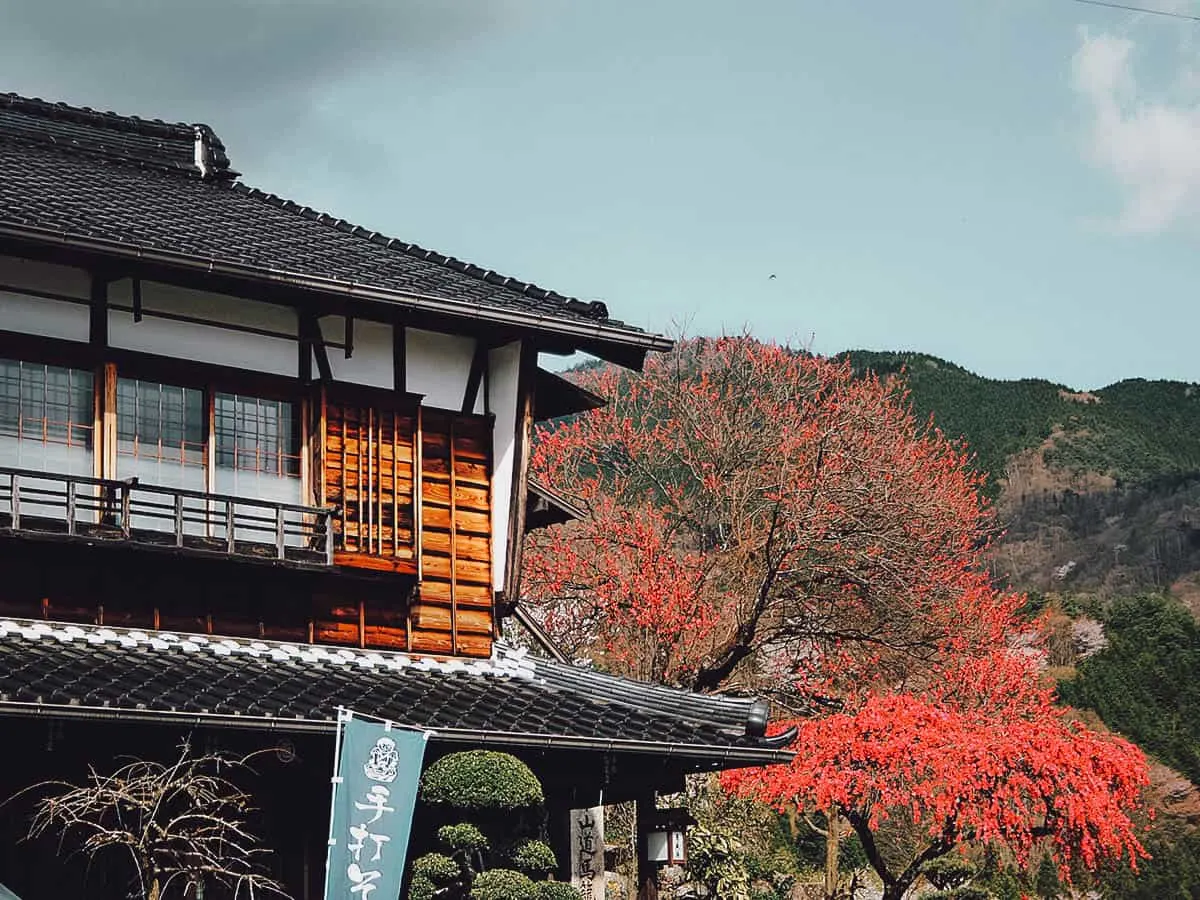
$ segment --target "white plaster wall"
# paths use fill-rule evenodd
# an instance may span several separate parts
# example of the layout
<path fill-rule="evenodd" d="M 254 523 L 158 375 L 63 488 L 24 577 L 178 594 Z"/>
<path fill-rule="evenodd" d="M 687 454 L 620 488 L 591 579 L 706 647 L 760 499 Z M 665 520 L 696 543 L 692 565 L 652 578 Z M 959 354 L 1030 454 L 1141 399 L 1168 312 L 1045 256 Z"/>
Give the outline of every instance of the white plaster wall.
<path fill-rule="evenodd" d="M 474 338 L 409 328 L 406 332 L 406 385 L 409 392 L 424 395 L 423 405 L 442 409 L 461 410 L 468 380 L 475 346 Z M 484 412 L 483 392 L 481 389 L 474 413 Z"/>
<path fill-rule="evenodd" d="M 7 256 L 0 256 L 0 283 L 13 287 L 28 287 L 86 300 L 90 298 L 90 275 L 81 269 Z"/>
<path fill-rule="evenodd" d="M 0 289 L 0 330 L 18 332 L 85 343 L 89 338 L 90 323 L 88 306 L 65 301 L 51 300 L 19 293 L 21 288 L 45 291 L 86 300 L 90 297 L 90 277 L 82 270 L 15 258 L 0 256 L 0 285 L 13 290 Z"/>
<path fill-rule="evenodd" d="M 339 347 L 327 347 L 327 353 L 333 378 L 337 381 L 389 389 L 394 388 L 394 364 L 393 329 L 391 325 L 359 319 L 355 319 L 353 326 L 354 345 L 352 358 L 346 360 L 344 350 Z M 345 342 L 345 318 L 338 316 L 320 318 L 321 333 L 325 340 L 335 342 L 342 346 Z"/>
<path fill-rule="evenodd" d="M 88 342 L 90 329 L 89 310 L 87 306 L 0 291 L 0 330 L 9 331 L 79 342 Z"/>
<path fill-rule="evenodd" d="M 495 416 L 493 444 L 492 516 L 494 590 L 501 590 L 505 584 L 512 488 L 516 462 L 515 436 L 518 408 L 518 382 L 520 363 L 520 341 L 492 349 L 489 354 L 488 386 L 490 407 Z"/>
<path fill-rule="evenodd" d="M 295 313 L 287 308 L 230 296 L 197 291 L 146 281 L 142 284 L 142 322 L 135 322 L 132 313 L 124 309 L 109 309 L 109 343 L 113 347 L 286 376 L 296 376 L 298 363 L 297 324 Z M 217 326 L 164 319 L 151 314 L 157 311 L 268 330 L 288 337 L 272 337 L 224 329 Z M 109 285 L 109 304 L 128 307 L 132 305 L 132 284 L 128 279 Z"/>

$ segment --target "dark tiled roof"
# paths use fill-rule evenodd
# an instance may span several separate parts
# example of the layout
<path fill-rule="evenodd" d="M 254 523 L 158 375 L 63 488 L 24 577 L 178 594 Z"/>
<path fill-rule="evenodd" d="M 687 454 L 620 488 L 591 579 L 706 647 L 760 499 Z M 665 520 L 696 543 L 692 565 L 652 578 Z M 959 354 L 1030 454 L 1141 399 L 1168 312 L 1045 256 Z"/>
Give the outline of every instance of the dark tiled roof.
<path fill-rule="evenodd" d="M 238 174 L 230 169 L 224 146 L 208 126 L 150 120 L 58 104 L 11 94 L 0 94 L 0 134 L 34 143 L 54 146 L 78 152 L 196 176 L 203 174 L 196 163 L 197 142 L 201 146 L 210 169 L 209 175 L 216 180 L 230 180 Z"/>
<path fill-rule="evenodd" d="M 584 325 L 595 338 L 660 350 L 669 343 L 610 317 L 604 303 L 580 301 L 366 229 L 236 182 L 222 144 L 207 126 L 163 123 L 0 94 L 0 224 L 60 236 L 87 239 L 117 248 L 153 250 L 183 260 L 228 262 L 267 276 L 294 276 L 393 294 L 401 306 L 408 297 L 447 301 L 451 314 L 484 316 L 489 312 L 518 313 L 548 331 L 571 324 L 576 335 Z M 207 175 L 195 163 L 197 140 L 207 160 Z"/>
<path fill-rule="evenodd" d="M 437 660 L 401 654 L 18 620 L 0 620 L 0 714 L 36 711 L 63 714 L 107 714 L 122 718 L 187 718 L 253 727 L 333 729 L 337 706 L 433 730 L 444 740 L 570 746 L 670 755 L 704 765 L 766 763 L 783 759 L 769 742 L 746 735 L 754 701 L 700 695 L 633 682 L 527 656 L 502 647 L 491 660 Z"/>

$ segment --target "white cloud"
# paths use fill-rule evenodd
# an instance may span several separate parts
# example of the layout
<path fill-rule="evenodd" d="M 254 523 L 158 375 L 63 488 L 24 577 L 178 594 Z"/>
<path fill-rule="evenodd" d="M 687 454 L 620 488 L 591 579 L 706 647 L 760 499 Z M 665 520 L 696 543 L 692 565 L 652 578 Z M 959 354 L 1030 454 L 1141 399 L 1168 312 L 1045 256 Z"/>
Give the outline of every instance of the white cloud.
<path fill-rule="evenodd" d="M 1197 98 L 1197 73 L 1191 66 L 1182 66 L 1173 85 L 1176 94 L 1169 99 L 1150 97 L 1134 77 L 1132 59 L 1136 46 L 1131 40 L 1106 34 L 1092 35 L 1085 32 L 1072 64 L 1073 88 L 1087 102 L 1089 115 L 1087 150 L 1091 162 L 1112 175 L 1124 194 L 1118 226 L 1132 232 L 1157 232 L 1183 220 L 1200 219 L 1200 103 Z"/>

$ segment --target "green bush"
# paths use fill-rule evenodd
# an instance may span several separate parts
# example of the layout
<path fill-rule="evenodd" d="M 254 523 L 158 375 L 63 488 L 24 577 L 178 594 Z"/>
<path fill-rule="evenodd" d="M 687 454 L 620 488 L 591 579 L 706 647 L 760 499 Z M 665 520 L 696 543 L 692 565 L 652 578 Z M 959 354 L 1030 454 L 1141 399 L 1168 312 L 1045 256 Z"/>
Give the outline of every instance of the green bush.
<path fill-rule="evenodd" d="M 477 875 L 469 895 L 472 900 L 538 900 L 537 885 L 522 873 L 506 869 L 492 869 Z"/>
<path fill-rule="evenodd" d="M 988 891 L 980 888 L 972 887 L 957 887 L 951 889 L 938 891 L 921 895 L 920 900 L 989 900 L 990 895 Z"/>
<path fill-rule="evenodd" d="M 414 875 L 409 886 L 408 896 L 408 900 L 434 900 L 435 895 L 437 888 L 428 878 L 420 875 Z"/>
<path fill-rule="evenodd" d="M 542 882 L 535 885 L 537 900 L 582 900 L 580 892 L 572 885 L 560 882 Z"/>
<path fill-rule="evenodd" d="M 544 803 L 544 795 L 539 781 L 524 763 L 509 754 L 494 751 L 474 750 L 451 754 L 437 761 L 426 770 L 421 780 L 421 798 L 427 803 L 467 810 L 510 810 L 538 806 Z"/>
<path fill-rule="evenodd" d="M 976 874 L 976 866 L 964 857 L 956 855 L 948 855 L 931 860 L 922 867 L 922 874 L 932 885 L 942 891 L 962 886 Z"/>
<path fill-rule="evenodd" d="M 1043 855 L 1036 871 L 1034 882 L 1035 889 L 1038 897 L 1047 900 L 1056 900 L 1060 895 L 1062 887 L 1059 875 L 1058 867 L 1050 855 Z"/>
<path fill-rule="evenodd" d="M 511 861 L 515 869 L 533 878 L 544 877 L 555 869 L 557 864 L 553 850 L 545 842 L 538 840 L 528 840 L 519 844 L 511 855 Z"/>
<path fill-rule="evenodd" d="M 414 878 L 422 877 L 439 886 L 451 883 L 459 878 L 461 874 L 460 866 L 452 858 L 437 852 L 425 854 L 414 861 L 412 867 Z"/>
<path fill-rule="evenodd" d="M 471 823 L 461 823 L 443 826 L 437 830 L 437 836 L 440 843 L 453 852 L 468 854 L 479 852 L 486 852 L 490 847 L 490 843 L 486 835 L 475 825 Z"/>
<path fill-rule="evenodd" d="M 751 900 L 751 878 L 746 865 L 746 857 L 740 844 L 730 836 L 698 827 L 690 832 L 687 868 L 690 878 L 702 886 L 714 897 L 719 897 L 723 900 Z"/>

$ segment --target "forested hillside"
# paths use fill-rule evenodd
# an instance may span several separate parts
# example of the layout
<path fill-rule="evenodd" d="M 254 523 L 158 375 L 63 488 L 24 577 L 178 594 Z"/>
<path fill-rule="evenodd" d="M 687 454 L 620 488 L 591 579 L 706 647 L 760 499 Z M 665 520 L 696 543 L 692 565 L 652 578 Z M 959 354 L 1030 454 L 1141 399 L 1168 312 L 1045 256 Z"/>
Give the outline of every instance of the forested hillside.
<path fill-rule="evenodd" d="M 1200 611 L 1200 440 L 1200 385 L 1161 381 L 1128 380 L 1088 393 L 1042 380 L 999 381 L 983 378 L 951 363 L 924 354 L 852 351 L 848 355 L 857 370 L 905 374 L 914 408 L 950 436 L 963 439 L 988 477 L 988 491 L 997 504 L 1005 535 L 996 552 L 997 571 L 1025 589 L 1086 591 L 1110 598 L 1146 590 L 1169 590 Z"/>

